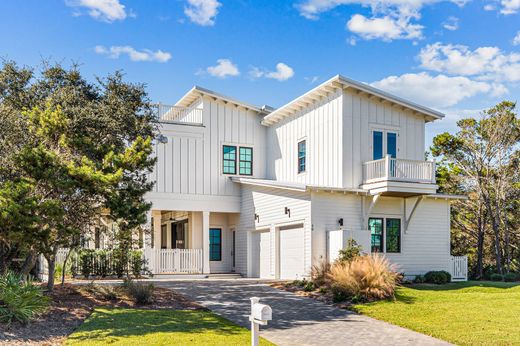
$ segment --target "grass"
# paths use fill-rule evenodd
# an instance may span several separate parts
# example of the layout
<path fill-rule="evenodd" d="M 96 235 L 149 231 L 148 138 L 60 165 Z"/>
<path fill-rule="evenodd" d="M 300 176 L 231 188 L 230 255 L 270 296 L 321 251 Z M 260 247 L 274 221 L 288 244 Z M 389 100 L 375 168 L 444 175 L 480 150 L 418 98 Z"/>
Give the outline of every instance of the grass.
<path fill-rule="evenodd" d="M 520 284 L 499 282 L 466 282 L 441 285 L 422 284 L 398 288 L 395 300 L 389 300 L 354 306 L 355 310 L 366 315 L 426 334 L 460 345 L 520 345 L 520 328 L 518 323 L 520 314 Z"/>
<path fill-rule="evenodd" d="M 108 344 L 117 345 L 239 345 L 245 345 L 250 343 L 250 331 L 235 324 L 210 312 L 204 311 L 180 310 L 151 310 L 111 308 L 97 308 L 93 313 L 66 341 L 65 345 L 104 345 Z M 260 345 L 273 345 L 267 341 L 261 338 Z"/>

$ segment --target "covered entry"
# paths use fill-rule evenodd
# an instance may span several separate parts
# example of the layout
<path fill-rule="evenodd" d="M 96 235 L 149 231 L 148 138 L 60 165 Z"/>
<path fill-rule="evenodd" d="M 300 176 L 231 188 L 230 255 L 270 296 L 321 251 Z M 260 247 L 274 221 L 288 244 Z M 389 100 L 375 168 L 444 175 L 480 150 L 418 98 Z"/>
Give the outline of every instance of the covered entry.
<path fill-rule="evenodd" d="M 305 271 L 304 258 L 305 248 L 304 229 L 302 224 L 297 225 L 279 227 L 279 269 L 280 279 L 300 279 L 305 276 Z"/>

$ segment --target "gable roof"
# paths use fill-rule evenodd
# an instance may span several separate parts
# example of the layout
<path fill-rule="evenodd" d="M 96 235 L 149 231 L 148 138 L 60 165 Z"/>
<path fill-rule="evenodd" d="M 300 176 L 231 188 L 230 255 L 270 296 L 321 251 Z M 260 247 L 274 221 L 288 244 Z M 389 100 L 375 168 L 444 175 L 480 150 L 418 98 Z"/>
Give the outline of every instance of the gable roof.
<path fill-rule="evenodd" d="M 195 86 L 187 92 L 175 105 L 181 107 L 189 107 L 191 104 L 202 96 L 207 96 L 224 101 L 224 102 L 233 104 L 261 113 L 266 114 L 270 113 L 273 109 L 269 106 L 265 106 L 260 107 L 223 95 L 208 89 L 203 88 L 199 86 Z"/>
<path fill-rule="evenodd" d="M 365 94 L 391 103 L 395 105 L 400 106 L 413 112 L 423 115 L 427 121 L 432 121 L 443 118 L 444 114 L 429 108 L 390 94 L 364 83 L 356 81 L 340 75 L 337 75 L 320 85 L 272 112 L 264 117 L 262 124 L 269 126 L 276 123 L 284 118 L 292 115 L 302 109 L 310 105 L 335 92 L 339 89 L 352 89 L 359 93 Z"/>

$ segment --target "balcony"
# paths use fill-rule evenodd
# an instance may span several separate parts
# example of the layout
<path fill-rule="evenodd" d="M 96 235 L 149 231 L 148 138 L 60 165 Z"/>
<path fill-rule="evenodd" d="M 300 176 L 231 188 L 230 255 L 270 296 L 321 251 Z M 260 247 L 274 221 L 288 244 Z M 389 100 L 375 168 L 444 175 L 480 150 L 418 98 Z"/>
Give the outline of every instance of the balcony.
<path fill-rule="evenodd" d="M 203 109 L 199 108 L 189 108 L 163 104 L 159 103 L 160 104 L 154 104 L 153 107 L 156 117 L 162 122 L 175 123 L 179 124 L 194 125 L 202 125 L 203 121 Z"/>
<path fill-rule="evenodd" d="M 363 183 L 361 187 L 368 190 L 372 193 L 382 193 L 388 195 L 402 195 L 425 194 L 435 193 L 436 189 L 435 166 L 435 162 L 391 158 L 389 155 L 384 158 L 363 163 Z"/>

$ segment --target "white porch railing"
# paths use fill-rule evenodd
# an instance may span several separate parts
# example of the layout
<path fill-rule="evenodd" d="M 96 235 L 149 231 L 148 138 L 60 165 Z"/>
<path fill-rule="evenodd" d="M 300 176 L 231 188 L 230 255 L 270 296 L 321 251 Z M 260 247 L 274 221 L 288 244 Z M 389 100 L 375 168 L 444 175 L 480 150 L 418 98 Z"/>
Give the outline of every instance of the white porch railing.
<path fill-rule="evenodd" d="M 176 123 L 196 125 L 201 125 L 203 122 L 203 110 L 199 108 L 189 108 L 163 104 L 159 103 L 154 105 L 157 114 L 157 118 L 161 121 L 171 122 Z"/>
<path fill-rule="evenodd" d="M 363 164 L 363 184 L 381 181 L 400 181 L 407 182 L 430 183 L 435 183 L 435 162 L 391 158 L 390 156 L 386 156 L 385 158 L 377 160 L 365 162 Z"/>
<path fill-rule="evenodd" d="M 146 248 L 144 251 L 145 257 L 148 261 L 148 267 L 154 274 L 175 273 L 202 273 L 203 267 L 203 254 L 202 249 L 158 249 Z"/>
<path fill-rule="evenodd" d="M 468 265 L 467 256 L 451 256 L 450 261 L 450 273 L 452 277 L 452 281 L 454 282 L 461 281 L 467 281 L 468 279 Z"/>

